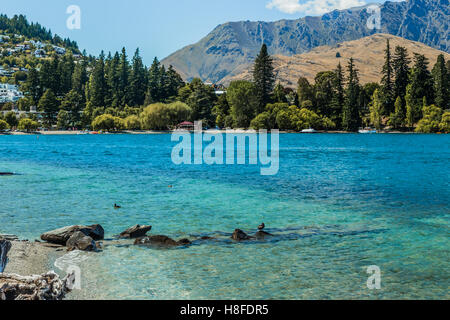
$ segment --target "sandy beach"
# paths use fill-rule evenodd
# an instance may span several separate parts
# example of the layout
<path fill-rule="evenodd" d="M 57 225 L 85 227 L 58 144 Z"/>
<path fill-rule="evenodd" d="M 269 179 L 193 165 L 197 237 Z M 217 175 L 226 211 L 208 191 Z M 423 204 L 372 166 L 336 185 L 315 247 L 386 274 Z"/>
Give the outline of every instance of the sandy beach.
<path fill-rule="evenodd" d="M 23 276 L 40 275 L 55 269 L 53 265 L 53 261 L 62 256 L 67 252 L 63 247 L 46 243 L 31 242 L 25 241 L 11 241 L 12 247 L 8 254 L 8 261 L 4 273 L 17 274 Z"/>

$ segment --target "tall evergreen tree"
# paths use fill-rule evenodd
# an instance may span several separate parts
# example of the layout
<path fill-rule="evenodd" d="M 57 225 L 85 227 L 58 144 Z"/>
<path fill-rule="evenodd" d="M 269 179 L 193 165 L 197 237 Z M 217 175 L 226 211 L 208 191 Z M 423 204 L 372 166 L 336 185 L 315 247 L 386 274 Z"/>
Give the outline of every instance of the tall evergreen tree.
<path fill-rule="evenodd" d="M 428 68 L 429 62 L 427 58 L 423 55 L 415 53 L 414 62 L 415 62 L 410 74 L 410 82 L 411 86 L 410 90 L 411 100 L 414 105 L 420 109 L 418 114 L 421 114 L 422 110 L 422 103 L 424 96 L 429 104 L 433 104 L 434 99 L 434 95 L 433 80 L 431 73 Z"/>
<path fill-rule="evenodd" d="M 359 112 L 359 92 L 360 88 L 358 75 L 358 71 L 354 64 L 354 59 L 350 58 L 348 65 L 348 76 L 346 92 L 345 101 L 343 109 L 342 124 L 343 128 L 347 131 L 357 131 L 357 130 L 361 123 L 361 120 Z"/>
<path fill-rule="evenodd" d="M 119 91 L 120 81 L 119 68 L 120 60 L 120 56 L 118 52 L 116 52 L 113 57 L 110 57 L 105 65 L 105 74 L 107 86 L 108 94 L 105 100 L 105 104 L 114 108 L 118 108 L 121 103 L 121 100 Z"/>
<path fill-rule="evenodd" d="M 333 111 L 332 101 L 334 96 L 333 85 L 335 78 L 335 73 L 330 71 L 325 72 L 320 72 L 316 75 L 315 80 L 315 92 L 316 110 L 320 114 L 327 117 L 331 118 L 334 116 Z"/>
<path fill-rule="evenodd" d="M 93 108 L 98 107 L 105 107 L 105 97 L 107 93 L 107 89 L 105 77 L 105 61 L 104 63 L 105 57 L 103 51 L 100 55 L 98 60 L 95 62 L 93 71 L 92 71 L 89 82 L 88 91 L 87 89 L 88 94 L 87 95 L 90 103 Z"/>
<path fill-rule="evenodd" d="M 83 97 L 78 91 L 72 90 L 68 93 L 67 93 L 61 103 L 61 109 L 67 112 L 68 116 L 69 124 L 71 126 L 77 126 L 80 120 L 80 113 L 83 109 L 84 105 Z"/>
<path fill-rule="evenodd" d="M 123 107 L 130 102 L 130 98 L 129 83 L 129 78 L 130 68 L 125 48 L 123 48 L 120 57 L 120 61 L 118 69 L 119 77 L 119 97 L 120 107 Z"/>
<path fill-rule="evenodd" d="M 29 72 L 25 85 L 26 90 L 31 98 L 34 105 L 37 105 L 43 93 L 42 91 L 41 82 L 39 76 L 39 72 L 34 68 L 32 68 Z"/>
<path fill-rule="evenodd" d="M 142 61 L 142 59 L 139 54 L 139 49 L 137 49 L 133 58 L 132 69 L 130 80 L 130 89 L 131 93 L 130 98 L 130 104 L 133 106 L 138 106 L 143 105 L 145 99 L 145 95 L 147 86 L 146 70 Z"/>
<path fill-rule="evenodd" d="M 65 55 L 64 55 L 58 67 L 58 72 L 60 75 L 60 95 L 64 95 L 69 92 L 72 88 L 72 78 L 75 67 L 75 64 L 73 56 L 71 52 L 69 52 Z"/>
<path fill-rule="evenodd" d="M 394 111 L 394 99 L 393 73 L 392 60 L 390 42 L 388 38 L 387 40 L 385 52 L 385 62 L 383 66 L 382 73 L 383 76 L 381 81 L 382 87 L 382 96 L 383 114 L 388 115 Z"/>
<path fill-rule="evenodd" d="M 406 89 L 409 82 L 409 78 L 410 69 L 409 65 L 411 61 L 408 56 L 408 53 L 406 48 L 397 45 L 394 55 L 393 60 L 394 84 L 394 96 L 400 97 L 402 101 L 402 104 L 404 107 L 406 102 L 404 98 L 406 95 Z"/>
<path fill-rule="evenodd" d="M 334 71 L 335 75 L 334 79 L 333 88 L 334 94 L 332 99 L 333 115 L 331 118 L 335 123 L 337 127 L 341 127 L 342 122 L 342 118 L 343 108 L 345 101 L 345 95 L 344 84 L 345 80 L 343 70 L 341 64 L 339 63 L 336 70 Z"/>
<path fill-rule="evenodd" d="M 89 79 L 88 77 L 87 68 L 87 63 L 85 59 L 83 57 L 75 66 L 74 71 L 72 77 L 72 89 L 76 92 L 81 95 L 83 104 L 86 102 L 85 93 L 87 83 Z"/>
<path fill-rule="evenodd" d="M 41 98 L 38 105 L 39 109 L 44 113 L 43 117 L 45 125 L 48 127 L 50 127 L 56 123 L 56 118 L 58 114 L 59 108 L 59 102 L 56 96 L 51 89 L 47 89 Z"/>
<path fill-rule="evenodd" d="M 176 71 L 172 65 L 170 65 L 167 71 L 167 78 L 168 84 L 166 92 L 167 98 L 171 98 L 173 101 L 175 98 L 178 94 L 179 89 L 183 87 L 185 83 L 181 77 Z"/>
<path fill-rule="evenodd" d="M 445 59 L 443 54 L 438 56 L 437 61 L 432 71 L 434 82 L 435 104 L 439 107 L 445 110 L 450 106 L 450 102 L 448 77 Z"/>
<path fill-rule="evenodd" d="M 162 101 L 161 96 L 160 70 L 161 66 L 159 60 L 155 57 L 151 66 L 149 69 L 148 76 L 148 87 L 146 95 L 146 104 L 148 104 Z"/>
<path fill-rule="evenodd" d="M 273 60 L 268 53 L 267 45 L 263 44 L 261 49 L 255 61 L 253 72 L 253 80 L 256 88 L 258 104 L 257 113 L 263 112 L 267 104 L 270 103 L 271 98 L 271 94 L 274 88 L 275 82 L 275 78 L 273 64 Z"/>

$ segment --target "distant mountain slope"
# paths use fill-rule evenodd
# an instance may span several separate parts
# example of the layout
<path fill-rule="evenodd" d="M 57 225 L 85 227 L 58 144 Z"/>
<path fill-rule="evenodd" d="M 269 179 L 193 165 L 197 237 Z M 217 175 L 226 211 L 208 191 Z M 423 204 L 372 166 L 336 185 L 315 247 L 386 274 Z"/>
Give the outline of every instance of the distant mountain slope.
<path fill-rule="evenodd" d="M 362 39 L 346 42 L 333 47 L 329 46 L 323 46 L 313 49 L 309 52 L 298 55 L 290 56 L 274 55 L 274 62 L 275 70 L 278 80 L 285 86 L 295 88 L 300 77 L 306 77 L 310 82 L 314 82 L 314 79 L 317 73 L 323 71 L 334 70 L 339 62 L 345 68 L 350 57 L 354 58 L 356 66 L 360 72 L 359 73 L 361 83 L 378 82 L 381 80 L 381 70 L 384 63 L 384 51 L 386 47 L 386 40 L 390 39 L 392 51 L 399 45 L 407 48 L 410 58 L 413 58 L 413 53 L 423 54 L 430 59 L 430 68 L 432 68 L 439 54 L 445 54 L 446 60 L 450 60 L 450 54 L 444 52 L 425 45 L 421 43 L 386 34 L 376 34 Z M 224 78 L 222 82 L 228 85 L 230 81 L 237 80 L 252 80 L 251 64 L 242 73 Z M 335 57 L 338 52 L 342 56 L 339 58 Z"/>
<path fill-rule="evenodd" d="M 254 59 L 263 43 L 267 43 L 270 54 L 278 54 L 288 56 L 304 53 L 316 47 L 326 45 L 335 45 L 344 41 L 356 40 L 380 32 L 395 35 L 411 40 L 418 41 L 440 50 L 450 52 L 450 35 L 449 31 L 450 17 L 449 0 L 409 0 L 405 2 L 387 2 L 381 6 L 381 30 L 369 30 L 366 25 L 371 14 L 367 11 L 367 7 L 354 8 L 340 11 L 336 10 L 320 17 L 307 17 L 296 20 L 284 20 L 273 22 L 231 22 L 218 26 L 209 34 L 197 43 L 186 47 L 176 52 L 162 61 L 164 65 L 173 65 L 182 76 L 188 80 L 198 77 L 206 81 L 221 82 L 225 77 L 240 74 Z"/>

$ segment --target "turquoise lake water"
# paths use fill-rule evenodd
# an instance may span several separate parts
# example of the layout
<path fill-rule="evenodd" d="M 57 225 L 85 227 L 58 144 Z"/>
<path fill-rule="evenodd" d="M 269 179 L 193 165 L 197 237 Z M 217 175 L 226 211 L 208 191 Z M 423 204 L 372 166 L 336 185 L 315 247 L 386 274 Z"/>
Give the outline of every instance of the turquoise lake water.
<path fill-rule="evenodd" d="M 260 176 L 260 167 L 247 165 L 221 166 L 173 165 L 170 152 L 175 144 L 169 135 L 40 136 L 0 136 L 0 171 L 16 172 L 20 175 L 0 178 L 0 233 L 15 234 L 34 241 L 43 232 L 67 225 L 101 223 L 109 239 L 134 224 L 152 224 L 152 234 L 163 234 L 177 239 L 216 236 L 218 240 L 195 244 L 187 248 L 162 250 L 126 245 L 109 245 L 100 253 L 82 253 L 76 261 L 82 270 L 82 290 L 72 293 L 71 298 L 125 299 L 450 299 L 449 291 L 450 135 L 308 135 L 280 134 L 280 170 L 276 176 Z M 236 227 L 252 234 L 262 221 L 275 237 L 267 240 L 236 243 L 228 239 Z M 368 290 L 367 285 L 367 266 L 380 266 L 382 279 L 381 290 Z M 118 203 L 124 208 L 114 211 L 113 203 Z"/>

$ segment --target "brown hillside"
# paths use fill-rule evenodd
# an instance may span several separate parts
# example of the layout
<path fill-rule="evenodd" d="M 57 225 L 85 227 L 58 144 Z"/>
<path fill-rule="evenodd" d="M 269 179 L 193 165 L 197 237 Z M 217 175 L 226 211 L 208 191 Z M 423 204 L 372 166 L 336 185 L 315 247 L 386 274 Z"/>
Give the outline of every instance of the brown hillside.
<path fill-rule="evenodd" d="M 320 71 L 334 70 L 339 62 L 345 67 L 349 58 L 353 57 L 360 72 L 360 79 L 361 83 L 378 82 L 381 80 L 381 71 L 384 61 L 384 51 L 386 47 L 386 40 L 390 39 L 392 51 L 399 45 L 407 48 L 410 58 L 413 58 L 413 53 L 423 54 L 430 59 L 430 68 L 432 68 L 439 54 L 444 54 L 447 61 L 450 59 L 450 54 L 438 50 L 421 43 L 386 34 L 377 34 L 357 40 L 346 42 L 333 47 L 327 46 L 318 47 L 306 53 L 289 57 L 278 55 L 274 55 L 274 65 L 277 76 L 277 80 L 285 86 L 295 88 L 299 77 L 306 77 L 310 82 L 314 82 L 315 75 Z M 234 80 L 252 80 L 251 66 L 242 66 L 243 72 L 236 76 L 224 78 L 223 83 L 227 85 Z M 341 58 L 335 57 L 339 51 Z"/>

